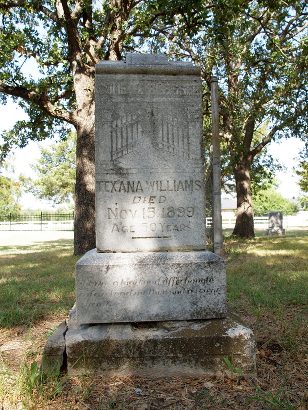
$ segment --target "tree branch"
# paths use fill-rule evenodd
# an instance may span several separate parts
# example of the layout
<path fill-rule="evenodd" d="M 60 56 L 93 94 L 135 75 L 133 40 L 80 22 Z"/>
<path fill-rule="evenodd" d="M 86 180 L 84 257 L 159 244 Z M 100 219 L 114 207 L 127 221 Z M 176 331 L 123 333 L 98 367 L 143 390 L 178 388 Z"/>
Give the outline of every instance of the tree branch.
<path fill-rule="evenodd" d="M 262 140 L 254 149 L 249 152 L 253 159 L 257 154 L 259 154 L 266 145 L 271 142 L 276 132 L 281 130 L 288 126 L 289 123 L 301 113 L 303 113 L 302 111 L 298 111 L 291 117 L 287 118 L 279 124 L 274 126 L 267 136 L 265 136 Z"/>
<path fill-rule="evenodd" d="M 247 120 L 245 126 L 245 133 L 243 141 L 243 147 L 246 152 L 250 152 L 250 148 L 253 137 L 255 126 L 255 118 L 251 115 L 250 115 Z"/>
<path fill-rule="evenodd" d="M 53 12 L 49 9 L 41 4 L 40 3 L 42 2 L 35 2 L 31 5 L 34 9 L 35 10 L 41 12 L 47 17 L 54 21 L 58 21 L 58 19 L 57 14 Z M 28 1 L 24 0 L 15 1 L 7 1 L 5 5 L 1 5 L 1 9 L 9 11 L 12 8 L 22 7 L 26 5 Z"/>
<path fill-rule="evenodd" d="M 72 16 L 68 5 L 67 0 L 60 0 L 63 9 L 63 13 L 65 21 L 65 24 L 64 24 L 66 31 L 68 39 L 69 57 L 70 62 L 73 63 L 74 60 L 78 60 L 79 63 L 81 63 L 81 59 L 80 57 L 81 51 L 80 40 L 78 34 L 77 27 L 75 22 L 72 18 Z"/>
<path fill-rule="evenodd" d="M 76 121 L 74 113 L 63 110 L 57 107 L 57 106 L 50 102 L 46 95 L 47 94 L 39 94 L 22 86 L 11 86 L 0 81 L 0 92 L 13 96 L 22 98 L 24 100 L 33 103 L 37 105 L 45 112 L 49 115 L 72 124 L 75 125 Z"/>
<path fill-rule="evenodd" d="M 165 13 L 163 12 L 156 12 L 148 21 L 148 25 L 149 27 L 154 23 L 157 18 L 165 15 Z M 132 36 L 136 34 L 142 27 L 140 25 L 136 25 L 133 29 L 127 31 L 127 35 L 130 36 Z"/>
<path fill-rule="evenodd" d="M 281 125 L 279 126 L 275 126 L 266 137 L 264 137 L 260 143 L 252 150 L 250 152 L 251 157 L 253 158 L 262 151 L 263 148 L 269 143 L 270 143 L 273 138 L 275 133 L 279 130 L 285 127 Z"/>

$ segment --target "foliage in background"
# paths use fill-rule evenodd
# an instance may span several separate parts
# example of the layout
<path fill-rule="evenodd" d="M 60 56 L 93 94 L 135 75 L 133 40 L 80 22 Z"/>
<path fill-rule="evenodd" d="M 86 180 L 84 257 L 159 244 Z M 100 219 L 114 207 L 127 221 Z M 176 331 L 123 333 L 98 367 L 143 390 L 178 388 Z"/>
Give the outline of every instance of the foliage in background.
<path fill-rule="evenodd" d="M 168 53 L 172 58 L 191 60 L 201 65 L 204 82 L 204 112 L 209 125 L 210 103 L 208 87 L 213 70 L 219 78 L 220 88 L 221 124 L 226 169 L 231 171 L 236 185 L 238 207 L 237 218 L 234 234 L 243 237 L 254 236 L 251 190 L 251 179 L 257 180 L 265 169 L 272 166 L 272 159 L 267 155 L 259 161 L 260 155 L 270 142 L 282 136 L 305 136 L 306 120 L 304 116 L 306 95 L 305 76 L 307 64 L 305 50 L 306 1 L 300 0 L 276 0 L 270 1 L 218 0 L 214 2 L 198 0 L 103 0 L 99 2 L 90 0 L 70 1 L 14 1 L 0 0 L 1 23 L 0 42 L 0 90 L 2 101 L 6 101 L 7 95 L 13 96 L 27 112 L 30 120 L 18 121 L 14 129 L 4 135 L 3 150 L 5 154 L 12 146 L 25 146 L 29 140 L 42 140 L 54 132 L 66 135 L 68 123 L 75 127 L 77 135 L 77 160 L 75 254 L 95 247 L 94 162 L 94 66 L 101 60 L 120 60 L 125 51 L 137 50 Z M 24 69 L 29 61 L 36 64 L 38 75 L 31 75 Z M 268 125 L 266 132 L 257 134 L 264 124 Z"/>
<path fill-rule="evenodd" d="M 299 206 L 302 210 L 308 211 L 308 195 L 302 195 L 304 196 L 300 196 L 298 200 Z"/>
<path fill-rule="evenodd" d="M 271 211 L 279 211 L 286 215 L 290 215 L 294 214 L 298 211 L 298 207 L 296 203 L 289 200 L 285 198 L 273 187 L 267 189 L 258 191 L 254 198 L 254 211 L 256 216 L 262 216 L 266 214 Z"/>
<path fill-rule="evenodd" d="M 12 179 L 2 175 L 0 175 L 0 218 L 6 217 L 10 214 L 14 215 L 18 215 L 20 212 L 19 198 L 21 194 L 20 184 Z"/>
<path fill-rule="evenodd" d="M 36 164 L 32 166 L 38 176 L 36 180 L 30 179 L 23 179 L 26 183 L 26 190 L 32 193 L 39 198 L 53 201 L 55 204 L 59 204 L 67 202 L 72 203 L 75 188 L 76 176 L 76 134 L 72 132 L 68 134 L 67 139 L 54 143 L 47 148 L 41 149 L 41 155 Z"/>
<path fill-rule="evenodd" d="M 304 194 L 300 196 L 298 200 L 300 208 L 304 210 L 308 210 L 308 163 L 307 159 L 303 159 L 299 164 L 299 168 L 295 170 L 296 174 L 300 177 L 299 184 L 299 185 L 301 189 Z M 307 149 L 307 145 L 306 148 L 302 154 L 301 158 L 306 158 L 308 153 Z"/>
<path fill-rule="evenodd" d="M 7 100 L 7 96 L 11 96 L 28 114 L 27 120 L 17 122 L 11 131 L 3 133 L 2 156 L 15 146 L 23 147 L 31 140 L 39 141 L 56 134 L 65 138 L 68 129 L 73 126 L 77 133 L 76 162 L 75 221 L 75 253 L 80 254 L 95 247 L 95 214 L 94 139 L 94 113 L 95 109 L 94 92 L 95 66 L 100 60 L 121 60 L 124 48 L 131 49 L 135 37 L 146 36 L 152 24 L 161 15 L 160 0 L 107 0 L 98 1 L 82 0 L 74 2 L 70 0 L 56 1 L 52 0 L 36 1 L 29 0 L 17 1 L 0 0 L 0 99 L 4 104 Z"/>
<path fill-rule="evenodd" d="M 296 170 L 296 174 L 300 177 L 299 184 L 300 187 L 302 191 L 307 193 L 308 191 L 308 161 L 301 161 L 299 165 L 299 169 Z"/>
<path fill-rule="evenodd" d="M 237 195 L 237 218 L 234 234 L 243 237 L 254 236 L 251 181 L 261 181 L 266 168 L 268 177 L 273 167 L 273 160 L 268 154 L 262 155 L 270 142 L 282 137 L 296 136 L 305 139 L 307 124 L 305 115 L 307 90 L 305 81 L 307 40 L 305 27 L 307 12 L 306 2 L 301 0 L 247 1 L 233 1 L 219 0 L 214 2 L 191 2 L 190 12 L 186 14 L 175 13 L 172 21 L 162 18 L 163 24 L 153 27 L 153 38 L 159 47 L 175 58 L 192 60 L 201 66 L 203 78 L 208 87 L 204 87 L 204 113 L 209 116 L 210 112 L 210 95 L 208 91 L 211 76 L 213 73 L 219 77 L 222 139 L 222 156 L 225 169 L 223 175 L 228 176 L 232 175 L 235 182 Z M 205 132 L 207 138 L 211 138 L 208 127 Z"/>

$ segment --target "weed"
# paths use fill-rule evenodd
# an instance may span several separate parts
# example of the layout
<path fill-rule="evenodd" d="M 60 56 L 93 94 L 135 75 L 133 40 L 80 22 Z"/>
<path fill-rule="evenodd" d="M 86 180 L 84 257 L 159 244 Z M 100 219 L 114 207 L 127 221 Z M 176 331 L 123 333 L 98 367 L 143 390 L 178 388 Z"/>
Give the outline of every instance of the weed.
<path fill-rule="evenodd" d="M 19 389 L 25 405 L 29 405 L 37 402 L 38 401 L 42 402 L 45 400 L 52 400 L 56 397 L 61 394 L 65 385 L 65 377 L 60 378 L 58 367 L 48 369 L 48 373 L 42 371 L 41 366 L 35 361 L 29 364 L 25 363 L 21 368 L 19 378 Z"/>
<path fill-rule="evenodd" d="M 256 401 L 264 405 L 263 410 L 294 410 L 294 406 L 286 399 L 283 398 L 284 392 L 281 390 L 276 393 L 270 392 L 266 392 L 261 389 L 258 387 L 256 390 L 256 394 L 250 398 L 255 401 Z"/>
<path fill-rule="evenodd" d="M 37 362 L 31 362 L 33 363 L 23 365 L 20 372 L 20 377 L 19 382 L 21 391 L 24 395 L 27 400 L 31 399 L 35 393 L 41 389 L 43 384 L 43 375 Z"/>
<path fill-rule="evenodd" d="M 232 359 L 228 357 L 224 357 L 223 359 L 229 371 L 235 375 L 239 377 L 241 377 L 243 376 L 243 372 L 241 368 L 237 367 L 232 363 Z"/>

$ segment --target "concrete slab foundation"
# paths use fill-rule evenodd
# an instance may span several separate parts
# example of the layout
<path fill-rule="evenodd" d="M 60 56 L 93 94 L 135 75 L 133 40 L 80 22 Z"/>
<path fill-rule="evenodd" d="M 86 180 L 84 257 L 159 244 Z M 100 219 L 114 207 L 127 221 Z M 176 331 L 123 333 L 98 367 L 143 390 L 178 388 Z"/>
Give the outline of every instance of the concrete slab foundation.
<path fill-rule="evenodd" d="M 43 373 L 48 374 L 60 374 L 60 372 L 66 368 L 66 346 L 65 335 L 68 329 L 66 321 L 63 321 L 55 330 L 49 337 L 43 351 L 41 368 Z"/>

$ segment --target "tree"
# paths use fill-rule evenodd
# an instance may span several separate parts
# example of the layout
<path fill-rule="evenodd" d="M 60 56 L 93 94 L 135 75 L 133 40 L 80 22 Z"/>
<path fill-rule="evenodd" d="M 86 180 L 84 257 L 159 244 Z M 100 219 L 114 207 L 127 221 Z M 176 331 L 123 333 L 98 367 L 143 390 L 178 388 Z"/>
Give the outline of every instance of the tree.
<path fill-rule="evenodd" d="M 297 205 L 293 202 L 283 197 L 275 188 L 276 187 L 272 187 L 264 190 L 260 190 L 255 196 L 254 201 L 254 211 L 256 215 L 265 215 L 271 211 L 281 211 L 284 215 L 288 215 L 295 214 L 298 210 Z"/>
<path fill-rule="evenodd" d="M 300 177 L 299 184 L 300 187 L 303 192 L 308 192 L 308 162 L 306 161 L 302 161 L 301 163 L 300 161 L 300 166 L 298 170 L 296 170 L 296 174 Z"/>
<path fill-rule="evenodd" d="M 157 8 L 157 1 L 127 0 L 94 1 L 86 0 L 46 0 L 42 1 L 30 0 L 0 0 L 1 25 L 0 40 L 0 92 L 4 104 L 8 95 L 13 97 L 25 110 L 29 117 L 29 121 L 18 121 L 14 128 L 3 136 L 2 156 L 4 156 L 14 145 L 25 146 L 29 140 L 42 140 L 56 133 L 61 136 L 66 136 L 68 126 L 73 126 L 77 133 L 76 156 L 75 226 L 74 246 L 75 254 L 80 254 L 95 247 L 95 229 L 94 142 L 94 88 L 95 64 L 103 59 L 117 60 L 121 59 L 123 48 L 129 46 L 135 36 L 141 36 L 162 13 Z M 35 64 L 38 75 L 31 75 L 24 69 L 29 61 Z"/>
<path fill-rule="evenodd" d="M 221 121 L 226 156 L 235 179 L 238 203 L 238 213 L 234 234 L 245 237 L 254 236 L 251 191 L 251 171 L 259 155 L 270 141 L 283 135 L 305 135 L 303 111 L 305 92 L 304 82 L 305 74 L 303 30 L 305 19 L 304 2 L 299 0 L 246 1 L 242 0 L 208 2 L 201 0 L 114 0 L 98 2 L 87 0 L 72 1 L 68 0 L 0 0 L 0 11 L 2 15 L 0 39 L 0 90 L 4 102 L 7 95 L 13 96 L 28 113 L 30 121 L 20 121 L 12 131 L 4 135 L 3 153 L 7 152 L 14 144 L 24 146 L 29 139 L 42 140 L 54 132 L 64 136 L 67 132 L 66 124 L 73 126 L 77 134 L 76 165 L 75 253 L 79 254 L 95 246 L 94 223 L 95 218 L 94 189 L 94 66 L 101 59 L 121 59 L 123 50 L 141 46 L 150 47 L 152 51 L 162 50 L 177 58 L 188 58 L 201 64 L 203 78 L 208 85 L 214 66 L 220 79 Z M 24 63 L 30 60 L 35 61 L 39 70 L 39 75 L 34 77 L 26 73 Z M 264 122 L 270 124 L 269 131 L 257 139 L 255 132 Z M 205 88 L 204 102 L 205 112 L 208 116 L 210 105 L 208 93 Z"/>
<path fill-rule="evenodd" d="M 6 177 L 7 176 L 0 175 L 0 218 L 7 218 L 11 214 L 15 215 L 20 213 L 20 206 L 18 202 L 21 193 L 19 184 L 15 181 L 10 178 Z"/>
<path fill-rule="evenodd" d="M 208 87 L 204 89 L 204 110 L 208 117 L 210 112 L 209 83 L 213 72 L 220 78 L 220 98 L 223 156 L 227 163 L 227 169 L 231 170 L 235 181 L 237 197 L 237 217 L 233 234 L 242 237 L 254 237 L 254 232 L 251 181 L 263 172 L 264 168 L 271 165 L 271 158 L 264 156 L 260 162 L 261 155 L 270 142 L 282 137 L 294 136 L 305 138 L 307 126 L 305 118 L 305 100 L 306 96 L 305 75 L 306 65 L 304 33 L 307 15 L 305 1 L 277 0 L 269 1 L 240 0 L 236 1 L 218 0 L 207 5 L 192 7 L 189 15 L 175 15 L 172 26 L 156 27 L 157 45 L 163 45 L 173 57 L 191 59 L 201 65 L 203 78 Z M 264 128 L 264 124 L 268 125 L 265 133 L 255 132 Z M 207 120 L 205 122 L 206 129 L 210 128 Z"/>
<path fill-rule="evenodd" d="M 41 155 L 37 163 L 32 166 L 38 175 L 38 179 L 26 179 L 26 190 L 33 193 L 37 198 L 52 200 L 56 205 L 67 201 L 71 201 L 74 195 L 76 178 L 76 133 L 70 132 L 67 139 L 66 139 L 41 150 Z"/>

